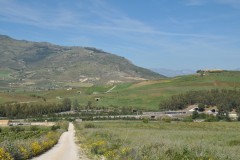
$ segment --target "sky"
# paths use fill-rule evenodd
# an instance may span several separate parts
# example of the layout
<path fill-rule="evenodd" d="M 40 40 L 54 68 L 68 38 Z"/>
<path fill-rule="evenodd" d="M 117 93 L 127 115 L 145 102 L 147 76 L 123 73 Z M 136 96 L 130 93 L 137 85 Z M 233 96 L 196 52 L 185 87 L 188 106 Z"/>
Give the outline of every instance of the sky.
<path fill-rule="evenodd" d="M 0 0 L 0 34 L 7 35 L 16 39 L 42 42 L 42 41 L 65 46 L 81 46 L 94 47 L 127 58 L 135 64 L 142 67 L 149 68 L 164 68 L 176 70 L 187 69 L 197 70 L 200 69 L 228 69 L 230 70 L 240 68 L 240 0 Z"/>

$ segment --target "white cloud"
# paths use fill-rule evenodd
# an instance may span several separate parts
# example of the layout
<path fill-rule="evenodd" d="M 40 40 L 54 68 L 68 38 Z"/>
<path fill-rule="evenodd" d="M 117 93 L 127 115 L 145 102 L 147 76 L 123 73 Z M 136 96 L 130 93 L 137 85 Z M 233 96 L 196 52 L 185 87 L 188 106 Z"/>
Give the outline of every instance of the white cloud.
<path fill-rule="evenodd" d="M 122 32 L 130 33 L 149 34 L 155 34 L 163 36 L 204 37 L 214 37 L 211 35 L 205 35 L 193 33 L 194 34 L 184 33 L 178 33 L 163 31 L 158 30 L 153 27 L 146 24 L 138 20 L 133 19 L 114 9 L 114 7 L 110 6 L 102 1 L 89 1 L 90 5 L 83 9 L 84 7 L 79 8 L 75 9 L 65 7 L 61 7 L 57 6 L 53 8 L 43 7 L 33 8 L 29 4 L 23 3 L 19 3 L 13 0 L 7 1 L 0 0 L 0 5 L 1 6 L 0 13 L 1 16 L 0 21 L 4 21 L 31 25 L 39 27 L 46 28 L 60 29 L 65 27 L 69 27 L 76 30 L 80 30 L 81 29 L 97 31 L 101 30 L 105 32 L 112 33 L 121 32 L 120 35 L 121 37 Z M 198 4 L 200 0 L 191 0 L 191 4 Z"/>
<path fill-rule="evenodd" d="M 234 8 L 238 8 L 239 10 L 240 6 L 240 0 L 184 0 L 185 4 L 188 6 L 202 6 L 204 5 L 212 2 L 216 4 L 221 4 L 228 5 Z"/>
<path fill-rule="evenodd" d="M 7 1 L 1 0 L 0 3 L 1 8 L 0 11 L 0 21 L 10 22 L 24 24 L 36 26 L 45 28 L 49 28 L 54 27 L 54 28 L 59 27 L 66 27 L 73 26 L 74 23 L 75 13 L 71 12 L 70 10 L 66 10 L 62 8 L 58 8 L 54 9 L 45 7 L 36 7 L 34 8 L 28 4 L 24 3 L 25 2 L 20 3 L 16 1 L 11 0 Z"/>
<path fill-rule="evenodd" d="M 69 44 L 89 45 L 94 43 L 94 37 L 91 35 L 102 38 L 102 37 L 113 38 L 118 42 L 114 44 L 102 43 L 100 47 L 111 48 L 117 53 L 121 52 L 139 54 L 143 55 L 145 53 L 145 58 L 152 57 L 147 55 L 147 53 L 154 55 L 168 54 L 174 57 L 174 55 L 182 55 L 186 57 L 197 55 L 195 54 L 210 53 L 216 55 L 219 53 L 223 54 L 227 54 L 225 42 L 226 42 L 230 39 L 223 39 L 219 36 L 212 35 L 207 32 L 205 34 L 185 32 L 174 32 L 164 31 L 137 19 L 132 18 L 111 6 L 103 1 L 94 0 L 88 1 L 86 5 L 82 0 L 80 4 L 73 5 L 73 7 L 57 5 L 54 7 L 43 6 L 45 7 L 33 7 L 29 4 L 11 0 L 9 1 L 0 0 L 0 21 L 4 21 L 16 23 L 26 24 L 42 28 L 53 29 L 54 31 L 57 29 L 64 31 L 66 34 L 70 33 L 71 35 L 65 39 L 69 40 Z M 210 16 L 205 18 L 188 20 L 186 19 L 178 19 L 171 18 L 170 21 L 177 26 L 180 25 L 188 25 L 207 23 L 216 17 Z M 206 0 L 184 0 L 190 5 L 203 5 Z M 222 5 L 228 2 L 221 0 Z M 140 61 L 145 60 L 143 57 Z M 100 42 L 95 42 L 99 44 Z"/>

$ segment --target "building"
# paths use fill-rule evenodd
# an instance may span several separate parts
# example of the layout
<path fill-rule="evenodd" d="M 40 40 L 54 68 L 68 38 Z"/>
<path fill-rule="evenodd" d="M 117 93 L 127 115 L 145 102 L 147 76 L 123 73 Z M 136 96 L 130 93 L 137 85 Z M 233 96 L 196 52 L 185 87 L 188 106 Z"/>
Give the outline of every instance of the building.
<path fill-rule="evenodd" d="M 0 120 L 0 126 L 8 126 L 9 124 L 9 120 Z"/>

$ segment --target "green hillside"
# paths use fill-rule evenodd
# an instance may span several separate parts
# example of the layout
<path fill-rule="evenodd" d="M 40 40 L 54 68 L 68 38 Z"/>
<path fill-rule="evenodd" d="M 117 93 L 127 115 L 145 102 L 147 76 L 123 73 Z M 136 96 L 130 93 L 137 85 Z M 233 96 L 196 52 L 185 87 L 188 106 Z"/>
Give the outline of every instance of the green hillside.
<path fill-rule="evenodd" d="M 101 85 L 89 87 L 83 87 L 75 88 L 71 90 L 63 89 L 55 90 L 24 93 L 21 91 L 14 93 L 0 93 L 0 102 L 2 103 L 8 101 L 17 101 L 21 102 L 26 101 L 36 101 L 41 103 L 46 103 L 61 102 L 61 98 L 71 98 L 72 100 L 77 99 L 81 106 L 85 106 L 90 100 L 93 106 L 99 106 L 97 107 L 108 106 L 116 106 L 123 107 L 123 106 L 136 108 L 140 108 L 148 110 L 158 110 L 158 106 L 160 101 L 173 95 L 186 92 L 192 90 L 199 90 L 222 89 L 240 89 L 240 72 L 236 71 L 225 71 L 220 73 L 208 73 L 204 76 L 197 74 L 193 75 L 183 76 L 159 80 L 149 80 L 136 83 L 124 83 L 116 85 Z M 31 97 L 32 93 L 38 95 L 47 99 L 47 101 L 43 102 L 42 99 Z M 105 93 L 109 90 L 114 87 L 114 88 L 111 92 Z M 96 102 L 95 98 L 100 98 L 100 100 Z"/>
<path fill-rule="evenodd" d="M 51 89 L 62 88 L 69 85 L 69 81 L 78 86 L 82 86 L 92 84 L 108 84 L 137 81 L 148 79 L 157 79 L 165 77 L 147 69 L 136 66 L 128 60 L 124 58 L 95 48 L 87 47 L 69 47 L 56 45 L 45 42 L 33 42 L 22 40 L 16 40 L 6 36 L 0 35 L 0 81 L 1 86 L 4 86 L 3 81 L 8 81 L 8 83 L 15 83 L 15 87 L 23 86 L 27 89 Z"/>
<path fill-rule="evenodd" d="M 101 95 L 104 97 L 100 103 L 100 105 L 109 104 L 124 106 L 124 105 L 129 106 L 139 107 L 149 109 L 158 109 L 158 105 L 161 100 L 171 96 L 177 94 L 192 90 L 204 90 L 217 89 L 215 88 L 222 89 L 240 89 L 240 72 L 225 72 L 221 73 L 210 73 L 202 77 L 199 75 L 195 75 L 183 76 L 156 81 L 146 81 L 138 83 L 128 84 L 119 85 L 113 90 L 111 94 L 105 95 Z"/>

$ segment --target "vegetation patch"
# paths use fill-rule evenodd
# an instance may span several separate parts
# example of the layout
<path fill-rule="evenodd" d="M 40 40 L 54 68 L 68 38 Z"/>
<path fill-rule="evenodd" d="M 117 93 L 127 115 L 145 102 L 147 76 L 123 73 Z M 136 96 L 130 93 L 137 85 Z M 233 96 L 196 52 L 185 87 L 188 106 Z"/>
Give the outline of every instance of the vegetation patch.
<path fill-rule="evenodd" d="M 229 143 L 230 146 L 240 146 L 240 140 L 231 140 Z"/>
<path fill-rule="evenodd" d="M 50 127 L 30 126 L 26 127 L 22 126 L 12 127 L 6 127 L 2 128 L 2 132 L 0 134 L 0 159 L 7 160 L 25 160 L 38 155 L 48 150 L 52 147 L 57 143 L 60 136 L 65 130 L 66 132 L 66 122 L 62 122 L 58 124 L 59 128 L 53 131 Z"/>
<path fill-rule="evenodd" d="M 228 116 L 229 112 L 233 110 L 235 110 L 239 115 L 240 109 L 240 103 L 239 99 L 240 95 L 240 90 L 227 90 L 225 89 L 221 90 L 215 89 L 208 91 L 203 90 L 199 91 L 189 91 L 183 94 L 180 94 L 172 96 L 168 99 L 160 103 L 160 109 L 169 110 L 180 110 L 184 109 L 189 105 L 198 104 L 198 110 L 199 112 L 203 112 L 205 110 L 205 106 L 217 106 L 218 110 L 218 118 L 220 119 L 224 119 L 228 121 L 230 120 Z M 193 117 L 194 119 L 198 117 L 197 112 L 193 112 Z M 201 118 L 205 118 L 207 117 L 203 117 Z"/>
<path fill-rule="evenodd" d="M 228 122 L 200 123 L 196 123 L 174 122 L 170 123 L 160 122 L 154 122 L 144 123 L 141 121 L 105 121 L 103 122 L 99 121 L 96 123 L 92 122 L 97 127 L 93 128 L 85 128 L 84 126 L 87 122 L 76 123 L 77 134 L 82 146 L 86 146 L 92 155 L 104 156 L 106 159 L 113 160 L 120 160 L 124 159 L 139 160 L 157 160 L 155 159 L 174 160 L 199 159 L 200 160 L 208 159 L 215 160 L 226 160 L 224 159 L 234 160 L 240 158 L 240 154 L 236 154 L 239 146 L 240 135 L 238 135 L 240 124 L 236 122 L 226 123 Z"/>
<path fill-rule="evenodd" d="M 86 123 L 85 125 L 84 123 L 84 128 L 95 128 L 95 125 L 92 123 Z"/>

